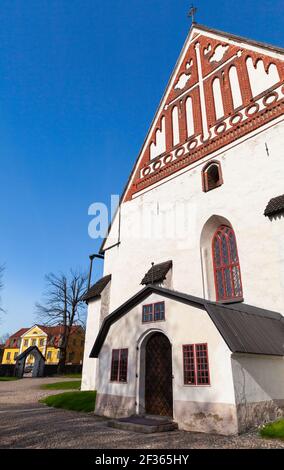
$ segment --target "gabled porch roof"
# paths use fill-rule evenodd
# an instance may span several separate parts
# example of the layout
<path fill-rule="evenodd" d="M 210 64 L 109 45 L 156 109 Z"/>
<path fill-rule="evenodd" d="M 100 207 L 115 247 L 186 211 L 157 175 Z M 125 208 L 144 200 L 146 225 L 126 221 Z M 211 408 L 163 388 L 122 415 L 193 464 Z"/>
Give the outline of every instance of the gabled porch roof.
<path fill-rule="evenodd" d="M 171 299 L 194 307 L 206 311 L 209 316 L 223 338 L 232 353 L 244 353 L 268 355 L 284 356 L 284 317 L 279 313 L 252 306 L 239 302 L 228 304 L 213 302 L 176 291 L 152 285 L 149 285 L 129 299 L 104 319 L 97 337 L 89 357 L 97 358 L 99 354 L 112 324 L 114 323 L 153 293 L 161 295 L 162 297 Z"/>

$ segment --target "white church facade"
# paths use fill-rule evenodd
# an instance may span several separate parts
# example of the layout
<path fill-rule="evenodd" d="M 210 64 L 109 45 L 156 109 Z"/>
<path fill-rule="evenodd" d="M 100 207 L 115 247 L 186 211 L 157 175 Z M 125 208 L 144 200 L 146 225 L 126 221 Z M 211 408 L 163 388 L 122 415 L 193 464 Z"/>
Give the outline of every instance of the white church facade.
<path fill-rule="evenodd" d="M 159 415 L 172 417 L 182 430 L 234 434 L 284 415 L 284 267 L 284 50 L 193 24 L 143 146 L 130 176 L 117 211 L 99 253 L 104 257 L 104 276 L 88 290 L 84 298 L 88 304 L 88 315 L 82 385 L 83 390 L 97 390 L 96 414 L 117 418 L 135 415 Z"/>

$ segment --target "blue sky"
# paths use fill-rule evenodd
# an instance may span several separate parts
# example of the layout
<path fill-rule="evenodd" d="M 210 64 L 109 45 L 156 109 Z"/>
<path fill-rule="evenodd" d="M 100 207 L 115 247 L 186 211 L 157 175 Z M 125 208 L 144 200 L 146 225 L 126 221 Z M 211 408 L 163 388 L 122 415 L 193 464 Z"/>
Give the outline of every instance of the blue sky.
<path fill-rule="evenodd" d="M 64 271 L 74 268 L 88 269 L 88 255 L 97 251 L 101 242 L 88 238 L 88 206 L 97 201 L 110 203 L 110 194 L 121 193 L 188 32 L 190 21 L 185 17 L 191 3 L 185 0 L 26 0 L 0 0 L 0 171 L 0 263 L 6 264 L 2 305 L 7 311 L 0 324 L 0 335 L 34 323 L 34 303 L 41 298 L 46 273 Z M 282 15 L 284 0 L 198 1 L 197 21 L 208 26 L 277 45 L 283 46 L 284 32 Z M 101 261 L 96 261 L 94 277 L 101 275 Z"/>

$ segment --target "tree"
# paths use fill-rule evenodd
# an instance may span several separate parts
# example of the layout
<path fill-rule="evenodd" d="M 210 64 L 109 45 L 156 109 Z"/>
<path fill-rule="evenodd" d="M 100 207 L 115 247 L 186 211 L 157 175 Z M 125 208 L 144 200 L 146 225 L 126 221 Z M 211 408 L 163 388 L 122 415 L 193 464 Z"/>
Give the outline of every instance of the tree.
<path fill-rule="evenodd" d="M 56 275 L 52 273 L 46 276 L 46 288 L 44 292 L 44 302 L 36 304 L 36 313 L 38 320 L 46 326 L 51 326 L 62 325 L 62 329 L 61 338 L 58 346 L 60 351 L 58 367 L 58 372 L 61 373 L 64 371 L 69 338 L 73 325 L 80 325 L 85 328 L 85 304 L 82 299 L 87 287 L 87 275 L 75 272 L 71 270 L 69 276 L 62 274 Z"/>
<path fill-rule="evenodd" d="M 10 333 L 6 333 L 0 336 L 0 344 L 5 344 L 6 342 L 9 338 L 11 336 Z"/>

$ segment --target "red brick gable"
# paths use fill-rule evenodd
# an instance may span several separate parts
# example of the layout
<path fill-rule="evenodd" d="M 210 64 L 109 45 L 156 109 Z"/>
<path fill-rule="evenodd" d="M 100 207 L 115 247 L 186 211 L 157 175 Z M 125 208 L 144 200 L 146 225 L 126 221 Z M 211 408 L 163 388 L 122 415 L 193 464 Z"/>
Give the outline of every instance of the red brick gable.
<path fill-rule="evenodd" d="M 154 121 L 130 178 L 123 200 L 130 200 L 134 194 L 147 188 L 204 157 L 232 143 L 283 114 L 284 104 L 284 77 L 283 50 L 235 37 L 194 25 L 188 38 Z M 222 111 L 218 111 L 218 101 Z M 216 84 L 217 91 L 213 91 Z"/>

